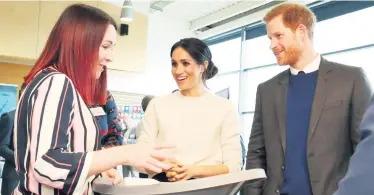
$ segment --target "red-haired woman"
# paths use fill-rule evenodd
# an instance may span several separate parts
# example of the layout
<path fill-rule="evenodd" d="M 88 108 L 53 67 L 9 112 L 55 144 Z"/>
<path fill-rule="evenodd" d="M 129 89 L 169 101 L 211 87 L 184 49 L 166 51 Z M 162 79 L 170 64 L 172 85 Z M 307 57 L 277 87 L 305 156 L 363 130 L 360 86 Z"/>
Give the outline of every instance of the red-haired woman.
<path fill-rule="evenodd" d="M 112 169 L 118 165 L 129 165 L 144 169 L 150 168 L 158 172 L 171 167 L 162 162 L 165 158 L 169 158 L 167 148 L 152 148 L 136 145 L 122 146 L 101 150 L 100 141 L 100 133 L 96 121 L 89 108 L 90 105 L 105 104 L 106 100 L 106 65 L 112 61 L 113 50 L 116 43 L 116 24 L 110 16 L 101 10 L 91 6 L 77 4 L 68 7 L 62 14 L 52 30 L 44 49 L 35 65 L 25 79 L 26 88 L 22 94 L 16 113 L 14 136 L 15 156 L 16 169 L 20 178 L 19 186 L 15 189 L 15 194 L 37 194 L 41 195 L 58 194 L 92 194 L 91 181 L 99 174 L 109 177 L 114 184 L 120 181 L 119 175 Z"/>

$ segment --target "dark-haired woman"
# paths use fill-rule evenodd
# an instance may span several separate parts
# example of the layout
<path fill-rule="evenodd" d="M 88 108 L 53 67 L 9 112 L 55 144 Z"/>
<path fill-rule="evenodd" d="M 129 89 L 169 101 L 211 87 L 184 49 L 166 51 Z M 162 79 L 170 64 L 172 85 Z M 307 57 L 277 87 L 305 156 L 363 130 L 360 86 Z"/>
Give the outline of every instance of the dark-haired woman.
<path fill-rule="evenodd" d="M 212 61 L 212 55 L 207 45 L 199 39 L 191 38 L 181 40 L 173 45 L 170 55 L 171 57 L 171 72 L 180 90 L 174 93 L 161 97 L 157 97 L 150 102 L 142 122 L 138 143 L 156 144 L 171 144 L 176 147 L 175 154 L 177 161 L 172 163 L 174 167 L 168 172 L 156 175 L 150 171 L 147 172 L 156 179 L 163 181 L 176 181 L 213 176 L 227 173 L 240 171 L 242 164 L 242 156 L 240 142 L 240 134 L 237 110 L 233 104 L 228 100 L 216 96 L 207 90 L 205 81 L 217 75 L 218 69 Z"/>
<path fill-rule="evenodd" d="M 140 169 L 151 169 L 157 172 L 170 169 L 170 165 L 162 162 L 168 156 L 163 148 L 146 147 L 141 145 L 135 145 L 113 147 L 105 150 L 101 150 L 100 139 L 101 135 L 93 113 L 89 108 L 94 105 L 103 105 L 106 101 L 106 67 L 112 60 L 114 47 L 116 43 L 116 24 L 110 16 L 98 8 L 86 5 L 76 4 L 65 9 L 52 30 L 42 53 L 30 72 L 25 78 L 26 87 L 23 92 L 16 109 L 14 131 L 15 165 L 20 182 L 13 194 L 32 195 L 30 194 L 48 195 L 67 194 L 72 195 L 92 194 L 91 182 L 99 174 L 108 177 L 115 184 L 121 180 L 118 173 L 112 168 L 118 165 L 127 165 L 134 166 Z"/>

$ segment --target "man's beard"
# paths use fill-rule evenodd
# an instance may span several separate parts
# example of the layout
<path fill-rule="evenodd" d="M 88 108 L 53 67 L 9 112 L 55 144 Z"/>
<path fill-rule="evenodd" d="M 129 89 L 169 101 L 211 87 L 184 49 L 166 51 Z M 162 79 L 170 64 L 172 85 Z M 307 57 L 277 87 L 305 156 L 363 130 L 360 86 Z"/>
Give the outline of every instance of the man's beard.
<path fill-rule="evenodd" d="M 277 63 L 280 65 L 289 65 L 291 66 L 296 64 L 299 60 L 302 52 L 301 51 L 300 47 L 295 44 L 293 44 L 286 49 L 283 47 L 282 46 L 283 54 L 279 57 L 277 59 Z"/>

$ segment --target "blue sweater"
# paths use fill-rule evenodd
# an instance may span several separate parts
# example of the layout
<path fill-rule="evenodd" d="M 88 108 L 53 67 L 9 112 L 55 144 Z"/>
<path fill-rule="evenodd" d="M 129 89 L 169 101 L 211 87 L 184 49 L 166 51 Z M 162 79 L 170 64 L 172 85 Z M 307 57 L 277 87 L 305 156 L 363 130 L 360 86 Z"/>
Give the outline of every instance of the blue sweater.
<path fill-rule="evenodd" d="M 284 182 L 281 188 L 281 192 L 288 195 L 312 195 L 311 187 L 307 162 L 307 145 L 309 124 L 312 107 L 315 91 L 317 81 L 318 71 L 316 71 L 308 74 L 290 75 L 287 96 L 286 123 L 286 150 L 285 159 Z"/>

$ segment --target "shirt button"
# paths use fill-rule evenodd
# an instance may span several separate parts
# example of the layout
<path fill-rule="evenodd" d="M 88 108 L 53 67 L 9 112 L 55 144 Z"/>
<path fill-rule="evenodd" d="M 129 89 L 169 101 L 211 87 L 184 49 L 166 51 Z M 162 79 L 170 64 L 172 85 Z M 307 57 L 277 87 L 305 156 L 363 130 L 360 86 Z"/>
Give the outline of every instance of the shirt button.
<path fill-rule="evenodd" d="M 283 171 L 285 168 L 283 165 L 282 167 L 281 167 Z"/>
<path fill-rule="evenodd" d="M 278 194 L 280 193 L 278 188 L 275 192 Z"/>

